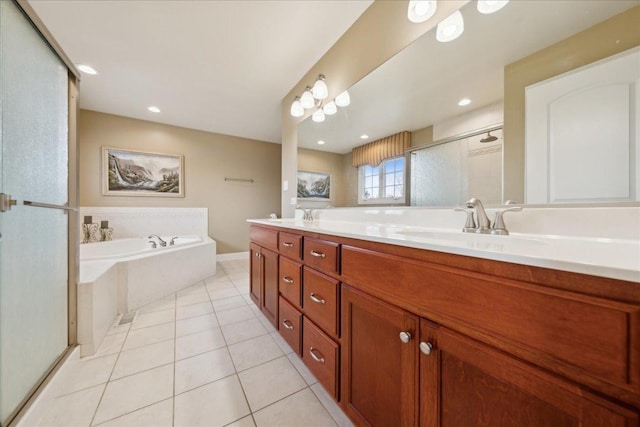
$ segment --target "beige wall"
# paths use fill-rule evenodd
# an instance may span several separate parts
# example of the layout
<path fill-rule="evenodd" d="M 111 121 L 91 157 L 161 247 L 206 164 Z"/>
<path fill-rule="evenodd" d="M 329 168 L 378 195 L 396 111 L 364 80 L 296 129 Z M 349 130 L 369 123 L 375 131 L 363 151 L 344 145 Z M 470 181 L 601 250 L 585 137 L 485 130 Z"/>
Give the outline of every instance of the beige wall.
<path fill-rule="evenodd" d="M 297 164 L 297 143 L 296 126 L 310 115 L 310 112 L 299 118 L 290 117 L 290 107 L 295 96 L 300 94 L 305 86 L 312 84 L 319 73 L 325 74 L 328 86 L 330 99 L 347 89 L 425 33 L 434 28 L 436 24 L 466 4 L 470 0 L 454 0 L 439 2 L 437 11 L 433 18 L 421 24 L 410 23 L 407 18 L 407 1 L 376 0 L 318 62 L 311 68 L 294 88 L 283 99 L 281 105 L 282 117 L 282 179 L 289 182 L 289 191 L 282 191 L 282 216 L 292 217 L 294 212 L 294 206 L 290 203 L 295 194 L 295 187 Z"/>
<path fill-rule="evenodd" d="M 505 67 L 504 80 L 504 166 L 504 198 L 520 201 L 524 201 L 524 172 L 525 112 L 525 87 L 629 49 L 640 45 L 640 5 L 610 19 Z"/>
<path fill-rule="evenodd" d="M 205 207 L 209 209 L 209 235 L 217 241 L 218 253 L 247 251 L 249 240 L 247 218 L 266 218 L 271 213 L 280 213 L 281 145 L 126 118 L 81 109 L 79 125 L 80 175 L 80 206 L 146 206 L 169 207 Z M 103 196 L 101 188 L 101 150 L 103 146 L 143 151 L 184 155 L 185 183 L 185 198 Z M 253 183 L 225 182 L 225 177 L 254 179 Z"/>
<path fill-rule="evenodd" d="M 430 126 L 420 129 L 411 132 L 411 147 L 417 147 L 434 143 L 433 138 L 433 125 Z"/>

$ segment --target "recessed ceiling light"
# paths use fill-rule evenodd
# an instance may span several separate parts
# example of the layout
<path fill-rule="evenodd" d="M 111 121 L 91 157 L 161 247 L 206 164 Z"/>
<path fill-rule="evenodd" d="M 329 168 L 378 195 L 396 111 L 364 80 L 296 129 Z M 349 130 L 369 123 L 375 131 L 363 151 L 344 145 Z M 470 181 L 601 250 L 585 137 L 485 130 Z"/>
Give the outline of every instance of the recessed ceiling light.
<path fill-rule="evenodd" d="M 359 137 L 362 139 L 367 139 L 370 137 L 366 134 L 363 134 Z"/>
<path fill-rule="evenodd" d="M 323 140 L 319 140 L 318 139 L 317 144 L 322 145 L 326 144 L 325 143 L 325 141 Z"/>
<path fill-rule="evenodd" d="M 77 64 L 77 68 L 82 72 L 86 74 L 93 75 L 94 75 L 98 74 L 96 70 L 92 67 L 88 65 L 81 64 Z"/>
<path fill-rule="evenodd" d="M 472 101 L 468 98 L 462 98 L 458 103 L 459 106 L 464 106 L 469 105 Z"/>
<path fill-rule="evenodd" d="M 158 107 L 154 106 L 150 106 L 149 108 L 148 106 L 148 110 L 151 112 L 155 113 L 159 113 L 161 111 Z"/>

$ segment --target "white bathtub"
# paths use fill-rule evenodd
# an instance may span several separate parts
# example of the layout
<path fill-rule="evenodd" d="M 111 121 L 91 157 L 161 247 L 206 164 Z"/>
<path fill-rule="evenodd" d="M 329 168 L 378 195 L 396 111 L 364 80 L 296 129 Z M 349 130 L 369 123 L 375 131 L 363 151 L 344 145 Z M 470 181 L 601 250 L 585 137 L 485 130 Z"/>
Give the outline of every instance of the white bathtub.
<path fill-rule="evenodd" d="M 147 238 L 130 238 L 80 245 L 80 277 L 78 292 L 78 337 L 82 356 L 93 354 L 103 339 L 111 325 L 119 314 L 128 312 L 214 275 L 216 271 L 216 242 L 208 237 L 192 236 L 179 236 L 174 241 L 174 245 L 152 247 Z M 174 236 L 160 236 L 169 243 Z"/>

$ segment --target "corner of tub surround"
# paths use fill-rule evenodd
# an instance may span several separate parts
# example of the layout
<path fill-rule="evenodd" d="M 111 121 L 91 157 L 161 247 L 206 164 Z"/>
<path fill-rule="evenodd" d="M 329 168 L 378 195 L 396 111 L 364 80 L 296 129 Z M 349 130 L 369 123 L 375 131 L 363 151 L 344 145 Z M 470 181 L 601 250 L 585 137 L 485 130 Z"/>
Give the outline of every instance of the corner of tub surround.
<path fill-rule="evenodd" d="M 179 208 L 157 207 L 79 207 L 80 224 L 85 216 L 93 216 L 92 222 L 99 224 L 103 220 L 109 221 L 109 225 L 113 230 L 113 239 L 147 236 L 151 234 L 166 235 L 189 235 L 208 236 L 208 208 Z"/>
<path fill-rule="evenodd" d="M 536 234 L 615 239 L 640 240 L 640 203 L 629 206 L 620 206 L 520 205 L 524 209 L 519 212 L 505 213 L 504 220 L 510 232 L 526 234 Z M 321 220 L 355 222 L 368 222 L 381 224 L 448 229 L 463 229 L 466 217 L 464 213 L 454 211 L 452 207 L 403 207 L 355 207 L 319 209 L 314 212 L 314 217 Z M 486 206 L 487 214 L 492 222 L 497 210 L 505 209 L 506 206 Z"/>

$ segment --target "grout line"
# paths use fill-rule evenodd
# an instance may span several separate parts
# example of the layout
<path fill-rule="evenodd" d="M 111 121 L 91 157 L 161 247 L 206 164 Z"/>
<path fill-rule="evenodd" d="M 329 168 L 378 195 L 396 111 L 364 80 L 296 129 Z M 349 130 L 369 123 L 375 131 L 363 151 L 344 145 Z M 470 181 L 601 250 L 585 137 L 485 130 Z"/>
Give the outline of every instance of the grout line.
<path fill-rule="evenodd" d="M 172 427 L 175 427 L 175 417 L 176 407 L 175 403 L 176 387 L 176 362 L 177 356 L 176 358 L 177 348 L 177 292 L 175 296 L 176 301 L 176 305 L 174 307 L 174 346 L 173 369 L 173 383 L 172 404 Z"/>
<path fill-rule="evenodd" d="M 91 424 L 91 427 L 98 426 L 102 425 L 108 422 L 110 422 L 129 415 L 140 410 L 144 409 L 162 402 L 163 402 L 173 398 L 171 396 L 170 398 L 166 398 L 141 407 L 134 410 L 117 416 L 118 417 L 111 418 L 102 422 L 98 424 Z"/>
<path fill-rule="evenodd" d="M 91 426 L 93 425 L 94 421 L 103 399 L 112 377 L 114 371 L 120 357 L 122 350 L 122 346 L 120 350 L 117 354 L 116 359 L 111 369 L 111 371 L 99 400 L 89 424 Z M 122 345 L 123 346 L 127 339 L 128 335 L 131 330 L 131 325 L 130 325 Z"/>

